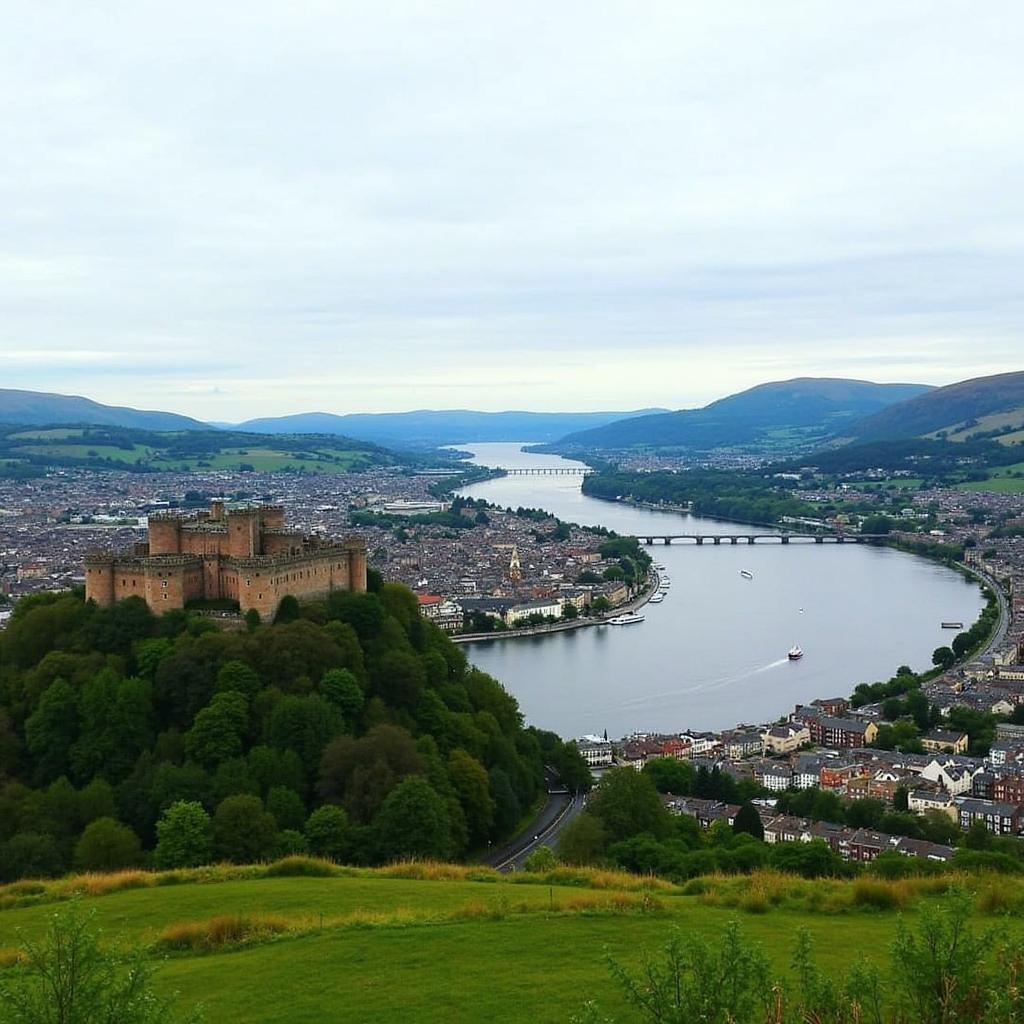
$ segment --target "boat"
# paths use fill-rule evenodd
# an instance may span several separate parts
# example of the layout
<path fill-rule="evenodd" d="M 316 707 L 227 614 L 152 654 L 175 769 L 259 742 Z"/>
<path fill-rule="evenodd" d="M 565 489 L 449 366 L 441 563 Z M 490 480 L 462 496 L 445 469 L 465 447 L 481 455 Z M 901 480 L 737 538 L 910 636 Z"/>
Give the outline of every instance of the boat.
<path fill-rule="evenodd" d="M 654 563 L 653 566 L 654 569 L 660 572 L 665 570 L 666 568 L 665 564 Z"/>
<path fill-rule="evenodd" d="M 742 569 L 738 572 L 744 579 L 751 580 L 753 579 L 753 573 L 748 570 Z"/>
<path fill-rule="evenodd" d="M 665 593 L 658 592 L 651 596 L 648 603 L 661 603 L 665 597 Z"/>
<path fill-rule="evenodd" d="M 941 628 L 946 629 L 963 629 L 963 622 L 951 621 L 942 621 L 941 624 Z"/>
<path fill-rule="evenodd" d="M 642 614 L 632 612 L 628 612 L 608 619 L 607 623 L 613 625 L 625 625 L 643 622 L 646 617 Z"/>
<path fill-rule="evenodd" d="M 799 645 L 795 644 L 788 652 L 788 659 L 791 661 L 796 661 L 803 657 L 803 652 Z"/>

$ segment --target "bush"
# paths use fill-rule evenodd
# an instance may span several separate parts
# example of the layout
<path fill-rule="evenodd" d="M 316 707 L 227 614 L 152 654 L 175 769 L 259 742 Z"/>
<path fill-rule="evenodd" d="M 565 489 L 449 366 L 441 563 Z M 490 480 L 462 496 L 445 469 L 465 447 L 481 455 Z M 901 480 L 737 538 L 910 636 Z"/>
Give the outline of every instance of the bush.
<path fill-rule="evenodd" d="M 140 842 L 133 830 L 109 817 L 95 819 L 87 826 L 75 847 L 74 862 L 76 869 L 86 871 L 111 871 L 121 868 L 137 865 L 141 858 Z"/>

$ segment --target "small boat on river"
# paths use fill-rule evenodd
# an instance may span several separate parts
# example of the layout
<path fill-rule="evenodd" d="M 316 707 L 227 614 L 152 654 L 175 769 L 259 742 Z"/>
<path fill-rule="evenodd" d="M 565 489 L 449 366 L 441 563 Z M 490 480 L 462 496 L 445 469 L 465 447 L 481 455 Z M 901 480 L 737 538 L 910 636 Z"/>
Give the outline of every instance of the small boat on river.
<path fill-rule="evenodd" d="M 941 624 L 941 628 L 946 629 L 963 629 L 963 622 L 953 621 L 942 621 Z"/>
<path fill-rule="evenodd" d="M 803 652 L 799 645 L 795 644 L 788 652 L 788 659 L 791 661 L 796 661 L 803 657 Z"/>
<path fill-rule="evenodd" d="M 611 625 L 625 625 L 643 622 L 645 618 L 644 614 L 629 612 L 607 619 L 607 623 Z"/>
<path fill-rule="evenodd" d="M 652 595 L 649 599 L 649 603 L 655 604 L 660 603 L 664 600 L 666 594 L 659 592 Z"/>
<path fill-rule="evenodd" d="M 744 579 L 751 580 L 754 578 L 751 571 L 744 569 L 740 569 L 739 573 Z"/>

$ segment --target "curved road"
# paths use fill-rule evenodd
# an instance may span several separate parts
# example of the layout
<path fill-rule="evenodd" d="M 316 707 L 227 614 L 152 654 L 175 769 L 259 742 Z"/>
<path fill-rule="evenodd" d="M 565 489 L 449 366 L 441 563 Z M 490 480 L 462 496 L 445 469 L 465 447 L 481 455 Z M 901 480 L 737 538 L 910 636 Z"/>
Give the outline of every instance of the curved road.
<path fill-rule="evenodd" d="M 548 800 L 537 816 L 523 832 L 505 847 L 489 855 L 485 862 L 500 871 L 507 872 L 521 869 L 529 855 L 542 845 L 555 846 L 560 831 L 583 810 L 586 804 L 586 794 L 570 794 L 557 779 L 548 778 Z"/>

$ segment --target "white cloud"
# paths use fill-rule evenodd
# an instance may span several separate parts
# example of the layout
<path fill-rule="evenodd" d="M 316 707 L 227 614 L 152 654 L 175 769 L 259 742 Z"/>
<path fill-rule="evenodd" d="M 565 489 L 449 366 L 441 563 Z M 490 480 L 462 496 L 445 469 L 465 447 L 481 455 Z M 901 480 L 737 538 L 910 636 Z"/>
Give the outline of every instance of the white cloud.
<path fill-rule="evenodd" d="M 84 392 L 101 400 L 146 403 L 218 419 L 309 409 L 395 409 L 430 404 L 550 408 L 696 404 L 759 380 L 808 372 L 936 382 L 1018 366 L 1022 332 L 1024 88 L 1017 45 L 1024 13 L 1011 2 L 809 3 L 624 2 L 496 5 L 444 3 L 15 4 L 0 51 L 0 342 L 9 386 Z"/>

